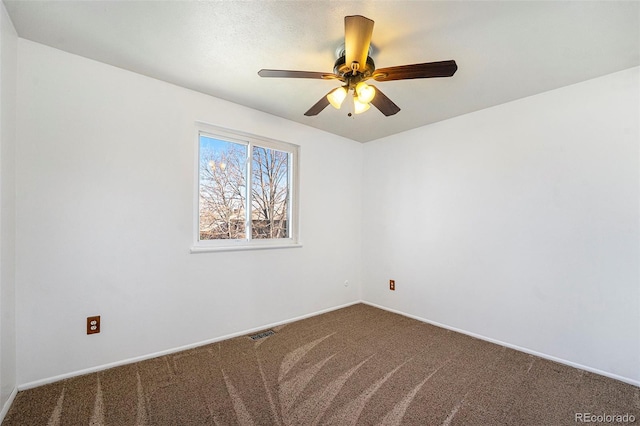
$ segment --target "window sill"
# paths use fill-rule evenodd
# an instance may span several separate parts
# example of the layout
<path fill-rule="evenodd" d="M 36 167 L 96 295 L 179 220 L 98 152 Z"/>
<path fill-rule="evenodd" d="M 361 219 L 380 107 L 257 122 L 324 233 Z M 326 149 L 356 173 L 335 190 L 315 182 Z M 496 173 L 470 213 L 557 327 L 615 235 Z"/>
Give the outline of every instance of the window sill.
<path fill-rule="evenodd" d="M 193 254 L 215 252 L 240 251 L 257 250 L 282 249 L 293 248 L 301 248 L 303 244 L 297 243 L 288 243 L 286 244 L 253 245 L 224 246 L 192 246 L 190 249 L 190 253 Z"/>

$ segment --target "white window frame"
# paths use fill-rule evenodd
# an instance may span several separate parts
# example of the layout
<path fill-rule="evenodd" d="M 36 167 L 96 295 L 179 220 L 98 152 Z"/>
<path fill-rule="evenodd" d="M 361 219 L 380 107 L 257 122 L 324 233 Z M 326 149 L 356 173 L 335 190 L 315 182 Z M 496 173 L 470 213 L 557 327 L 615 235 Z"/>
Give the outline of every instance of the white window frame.
<path fill-rule="evenodd" d="M 196 130 L 195 134 L 196 144 L 195 154 L 194 215 L 194 241 L 190 251 L 196 253 L 224 251 L 268 249 L 301 247 L 299 239 L 299 155 L 300 147 L 294 144 L 234 130 L 224 128 L 201 122 L 196 122 Z M 201 135 L 225 141 L 247 145 L 247 189 L 245 197 L 247 219 L 249 223 L 252 206 L 252 199 L 250 187 L 252 160 L 252 147 L 257 146 L 287 152 L 289 156 L 289 200 L 288 207 L 289 225 L 289 237 L 274 239 L 252 239 L 250 231 L 246 233 L 246 239 L 240 239 L 200 240 L 200 216 L 199 212 L 200 202 L 200 139 Z M 251 224 L 246 224 L 248 230 Z"/>

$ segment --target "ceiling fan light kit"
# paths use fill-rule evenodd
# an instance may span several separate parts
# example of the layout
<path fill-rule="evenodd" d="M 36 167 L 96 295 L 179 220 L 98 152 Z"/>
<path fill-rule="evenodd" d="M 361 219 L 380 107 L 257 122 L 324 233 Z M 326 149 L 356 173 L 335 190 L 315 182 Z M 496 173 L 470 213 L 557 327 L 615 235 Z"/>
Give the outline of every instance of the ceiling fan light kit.
<path fill-rule="evenodd" d="M 365 83 L 366 80 L 373 79 L 379 82 L 397 80 L 442 77 L 452 77 L 458 68 L 454 60 L 407 65 L 376 69 L 373 59 L 369 56 L 371 52 L 371 39 L 373 31 L 374 21 L 359 15 L 345 17 L 345 39 L 344 48 L 340 47 L 337 51 L 338 57 L 334 65 L 333 74 L 320 72 L 262 69 L 257 74 L 262 77 L 303 78 L 334 80 L 340 80 L 344 85 L 331 91 L 308 110 L 305 116 L 315 116 L 330 104 L 335 108 L 339 110 L 349 92 L 353 92 L 354 108 L 355 114 L 359 114 L 369 109 L 372 104 L 387 117 L 398 113 L 401 109 L 375 86 Z"/>
<path fill-rule="evenodd" d="M 327 98 L 332 106 L 337 109 L 340 109 L 342 103 L 347 95 L 347 86 L 342 86 L 328 93 Z"/>
<path fill-rule="evenodd" d="M 362 113 L 366 111 L 370 108 L 370 104 L 369 103 L 360 101 L 358 97 L 354 95 L 354 114 L 358 114 Z"/>
<path fill-rule="evenodd" d="M 356 85 L 355 90 L 358 98 L 361 102 L 370 103 L 373 99 L 375 95 L 375 87 L 367 85 L 364 81 L 362 81 Z"/>

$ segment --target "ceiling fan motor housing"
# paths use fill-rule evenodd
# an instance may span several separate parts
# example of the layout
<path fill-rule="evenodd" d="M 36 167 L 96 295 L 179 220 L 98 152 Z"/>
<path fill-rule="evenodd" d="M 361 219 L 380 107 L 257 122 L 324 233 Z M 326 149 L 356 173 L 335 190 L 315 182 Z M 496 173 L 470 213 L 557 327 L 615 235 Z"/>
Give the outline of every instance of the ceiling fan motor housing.
<path fill-rule="evenodd" d="M 368 55 L 364 68 L 360 67 L 356 73 L 352 68 L 350 64 L 346 64 L 346 56 L 341 56 L 335 62 L 333 71 L 335 75 L 346 80 L 353 80 L 354 83 L 370 78 L 375 70 L 375 64 L 372 58 Z"/>

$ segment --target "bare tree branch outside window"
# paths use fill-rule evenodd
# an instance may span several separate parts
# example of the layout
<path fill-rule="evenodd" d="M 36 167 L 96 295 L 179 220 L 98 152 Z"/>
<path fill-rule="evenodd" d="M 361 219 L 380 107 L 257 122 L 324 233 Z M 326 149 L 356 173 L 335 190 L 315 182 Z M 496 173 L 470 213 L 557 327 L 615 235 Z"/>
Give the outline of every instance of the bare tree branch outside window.
<path fill-rule="evenodd" d="M 199 240 L 247 239 L 246 231 L 247 227 L 246 219 L 249 215 L 251 222 L 251 239 L 277 239 L 289 237 L 290 171 L 290 153 L 282 151 L 258 146 L 250 146 L 200 135 L 199 177 Z M 246 177 L 249 148 L 252 153 L 250 182 L 248 188 Z M 251 205 L 247 207 L 247 190 L 251 191 Z M 247 216 L 247 208 L 251 209 Z"/>
<path fill-rule="evenodd" d="M 288 184 L 289 180 L 288 172 L 289 154 L 281 151 L 254 146 L 252 153 L 252 181 L 251 185 L 252 195 L 252 238 L 288 238 L 287 218 L 288 214 L 289 190 Z"/>
<path fill-rule="evenodd" d="M 245 168 L 247 153 L 247 146 L 234 143 L 217 141 L 214 149 L 211 144 L 201 144 L 200 159 L 200 240 L 227 239 L 245 239 L 246 196 Z"/>

